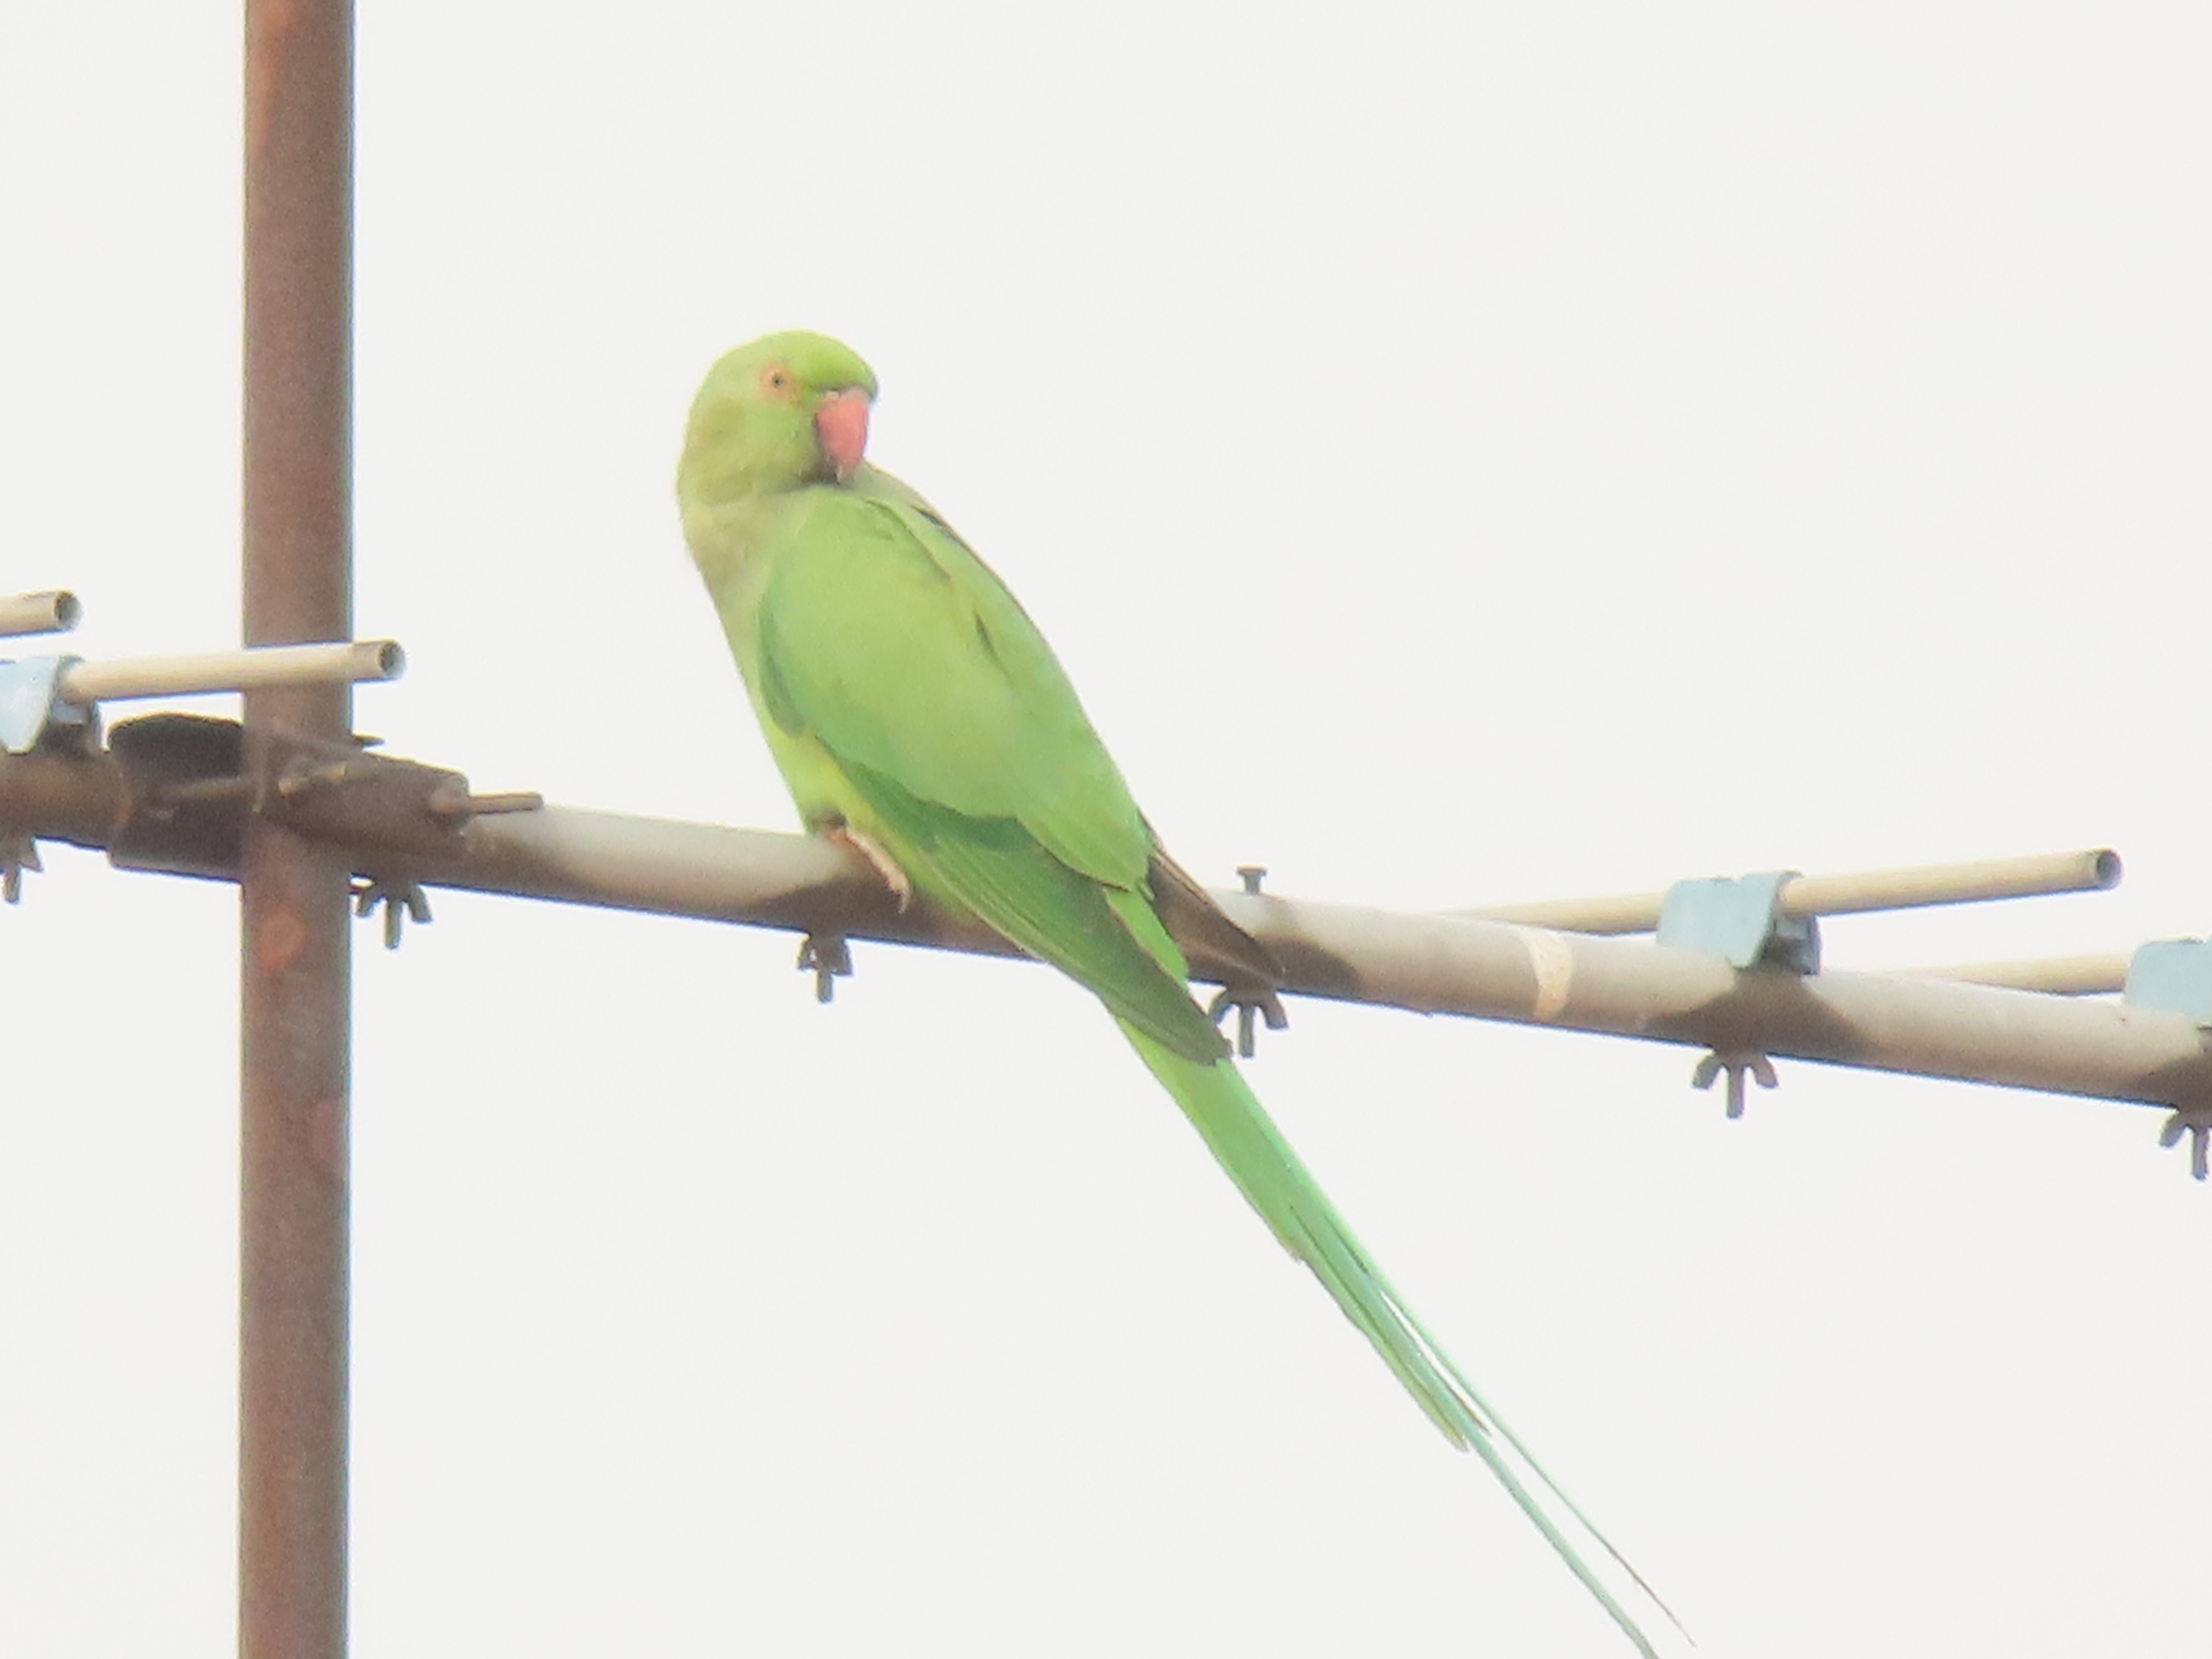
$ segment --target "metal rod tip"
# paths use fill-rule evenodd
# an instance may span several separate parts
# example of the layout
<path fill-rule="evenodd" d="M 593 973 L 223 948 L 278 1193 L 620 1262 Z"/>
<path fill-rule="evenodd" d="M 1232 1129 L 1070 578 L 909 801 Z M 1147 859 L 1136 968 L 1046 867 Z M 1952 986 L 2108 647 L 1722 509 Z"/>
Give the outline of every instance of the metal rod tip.
<path fill-rule="evenodd" d="M 64 590 L 46 590 L 0 597 L 0 635 L 11 637 L 72 630 L 82 618 L 82 605 L 73 592 Z"/>

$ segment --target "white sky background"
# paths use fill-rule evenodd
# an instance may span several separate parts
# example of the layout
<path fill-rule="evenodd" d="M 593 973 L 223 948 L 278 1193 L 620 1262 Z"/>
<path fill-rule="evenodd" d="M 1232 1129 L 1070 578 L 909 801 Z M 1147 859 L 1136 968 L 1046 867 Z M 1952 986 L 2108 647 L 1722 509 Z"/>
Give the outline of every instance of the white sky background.
<path fill-rule="evenodd" d="M 572 805 L 783 827 L 791 817 L 678 535 L 669 480 L 687 398 L 717 351 L 775 326 L 840 333 L 883 379 L 872 453 L 945 508 L 1039 617 L 1170 846 L 1212 880 L 1253 860 L 1285 894 L 1417 908 L 1655 887 L 1690 874 L 1856 868 L 2111 843 L 2130 860 L 2118 894 L 1832 926 L 1838 967 L 2116 948 L 2212 927 L 2203 726 L 2212 386 L 2208 26 L 2183 6 L 1113 8 L 647 6 L 584 27 L 512 8 L 368 3 L 360 47 L 358 633 L 403 640 L 410 674 L 356 704 L 393 750 Z M 1306 1276 L 1290 1267 L 1088 1000 L 1041 970 L 876 947 L 824 1012 L 781 936 L 451 895 L 400 954 L 357 951 L 353 1627 L 356 1654 L 1324 1654 L 1403 1650 L 1613 1656 L 1627 1650 L 1473 1460 L 1453 1456 Z M 1253 1080 L 1423 1318 L 1692 1625 L 1708 1655 L 2202 1653 L 2212 1497 L 2212 1343 L 2201 1303 L 2212 1206 L 2145 1109 L 1792 1065 L 1740 1124 L 1686 1086 L 1694 1054 L 1607 1040 L 1301 1003 Z M 13 1038 L 0 1082 L 0 1648 L 55 1656 L 232 1650 L 235 1249 L 235 899 L 56 848 L 20 910 L 0 916 Z M 235 639 L 238 31 L 227 10 L 143 4 L 0 12 L 0 587 L 75 586 L 88 655 L 210 647 Z"/>

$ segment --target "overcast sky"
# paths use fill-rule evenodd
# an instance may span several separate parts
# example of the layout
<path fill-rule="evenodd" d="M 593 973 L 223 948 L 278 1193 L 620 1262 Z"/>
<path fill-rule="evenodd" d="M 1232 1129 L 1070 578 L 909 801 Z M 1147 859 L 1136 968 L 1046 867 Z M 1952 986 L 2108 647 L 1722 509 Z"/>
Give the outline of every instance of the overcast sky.
<path fill-rule="evenodd" d="M 356 700 L 392 750 L 566 804 L 780 828 L 792 819 L 678 537 L 670 480 L 687 399 L 719 350 L 778 326 L 839 333 L 882 379 L 872 453 L 947 511 L 1038 617 L 1170 847 L 1212 881 L 1252 860 L 1285 895 L 1413 908 L 1608 892 L 1778 866 L 1823 872 L 2111 844 L 2129 860 L 2118 893 L 1833 925 L 1835 967 L 2113 949 L 2212 928 L 2204 726 L 2212 382 L 2212 26 L 2182 6 L 678 6 L 568 10 L 366 3 L 359 58 L 357 632 L 404 641 L 410 675 Z M 1318 1655 L 1398 1651 L 1618 1656 L 1627 1649 L 1473 1460 L 1454 1455 L 1241 1201 L 1088 998 L 1039 969 L 875 946 L 825 1012 L 781 935 L 453 895 L 397 956 L 357 941 L 353 1635 L 356 1655 Z M 1715 1656 L 2202 1654 L 2212 1502 L 2212 1334 L 2202 1307 L 2212 1205 L 2148 1109 L 1791 1064 L 1738 1124 L 1688 1085 L 1691 1051 L 1309 1002 L 1251 1069 L 1255 1086 L 1426 1322 Z M 1 927 L 11 1041 L 0 1079 L 0 1649 L 40 1656 L 224 1655 L 234 1644 L 236 930 L 234 895 L 56 850 Z M 238 27 L 227 9 L 138 3 L 0 14 L 0 587 L 78 590 L 87 656 L 217 647 L 236 639 Z"/>

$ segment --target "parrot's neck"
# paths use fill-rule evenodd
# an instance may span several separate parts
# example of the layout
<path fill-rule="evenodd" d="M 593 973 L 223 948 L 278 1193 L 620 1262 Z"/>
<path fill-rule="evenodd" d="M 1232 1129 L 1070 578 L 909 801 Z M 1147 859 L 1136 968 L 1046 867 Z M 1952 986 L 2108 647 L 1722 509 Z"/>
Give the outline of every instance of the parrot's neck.
<path fill-rule="evenodd" d="M 702 496 L 686 491 L 682 495 L 682 514 L 685 538 L 695 562 L 711 591 L 721 592 L 738 581 L 772 534 L 778 504 L 777 498 L 750 492 L 722 497 Z"/>

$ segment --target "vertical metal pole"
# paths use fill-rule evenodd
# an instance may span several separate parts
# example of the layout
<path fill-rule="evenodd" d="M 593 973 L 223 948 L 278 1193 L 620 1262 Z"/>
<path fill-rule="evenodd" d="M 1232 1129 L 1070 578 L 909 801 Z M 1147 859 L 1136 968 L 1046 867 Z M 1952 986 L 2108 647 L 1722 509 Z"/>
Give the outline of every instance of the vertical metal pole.
<path fill-rule="evenodd" d="M 242 1659 L 339 1659 L 346 1647 L 349 1205 L 347 864 L 344 858 L 257 818 L 246 831 L 241 875 L 241 1307 L 240 1429 L 240 1652 Z M 245 45 L 243 634 L 247 645 L 345 639 L 350 633 L 350 291 L 352 9 L 350 0 L 246 0 Z M 266 769 L 276 732 L 340 737 L 350 729 L 350 694 L 342 687 L 259 690 L 246 696 L 246 766 Z"/>

